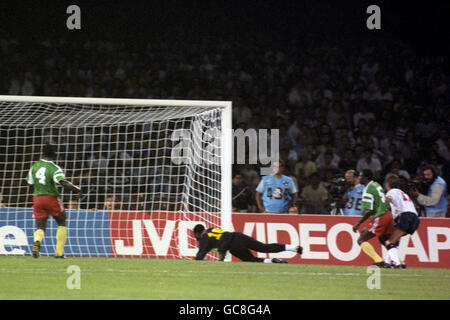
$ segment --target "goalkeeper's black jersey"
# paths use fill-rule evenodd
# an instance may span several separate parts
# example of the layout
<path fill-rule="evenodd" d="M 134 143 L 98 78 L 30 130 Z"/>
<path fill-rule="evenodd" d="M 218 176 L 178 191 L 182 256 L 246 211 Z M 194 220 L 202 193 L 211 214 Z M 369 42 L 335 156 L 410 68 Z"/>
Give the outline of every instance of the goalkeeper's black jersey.
<path fill-rule="evenodd" d="M 199 242 L 199 250 L 196 256 L 196 260 L 203 260 L 207 253 L 215 249 L 220 252 L 224 252 L 228 250 L 232 237 L 233 233 L 225 231 L 219 228 L 210 228 L 203 231 L 201 238 Z"/>

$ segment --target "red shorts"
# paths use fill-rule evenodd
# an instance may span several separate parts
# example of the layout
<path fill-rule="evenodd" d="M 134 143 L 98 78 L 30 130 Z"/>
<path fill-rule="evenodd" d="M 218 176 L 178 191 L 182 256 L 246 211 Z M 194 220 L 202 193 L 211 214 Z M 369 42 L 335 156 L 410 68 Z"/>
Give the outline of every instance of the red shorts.
<path fill-rule="evenodd" d="M 33 196 L 33 218 L 47 218 L 49 215 L 54 216 L 58 216 L 64 209 L 63 203 L 59 197 L 47 195 L 42 195 L 38 196 Z"/>
<path fill-rule="evenodd" d="M 393 233 L 393 224 L 394 222 L 392 214 L 389 210 L 386 213 L 382 215 L 375 218 L 370 218 L 368 227 L 370 228 L 367 230 L 373 233 L 378 237 L 379 237 L 383 235 L 389 235 Z"/>

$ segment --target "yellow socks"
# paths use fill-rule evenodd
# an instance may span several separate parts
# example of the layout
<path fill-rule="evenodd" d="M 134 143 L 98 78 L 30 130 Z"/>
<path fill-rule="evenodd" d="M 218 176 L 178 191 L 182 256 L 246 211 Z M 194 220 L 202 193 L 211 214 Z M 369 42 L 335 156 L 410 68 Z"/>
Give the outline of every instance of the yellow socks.
<path fill-rule="evenodd" d="M 34 241 L 35 243 L 37 241 L 42 242 L 42 240 L 44 236 L 44 231 L 41 229 L 37 229 L 34 234 Z"/>
<path fill-rule="evenodd" d="M 57 239 L 56 250 L 56 255 L 58 256 L 62 256 L 63 254 L 63 250 L 66 240 L 66 227 L 64 226 L 59 226 L 57 230 L 56 239 Z"/>
<path fill-rule="evenodd" d="M 370 257 L 374 260 L 375 263 L 382 262 L 383 260 L 376 252 L 372 245 L 366 241 L 367 242 L 364 242 L 360 245 L 362 250 Z"/>
<path fill-rule="evenodd" d="M 66 240 L 66 227 L 64 226 L 59 226 L 57 229 L 56 237 L 57 241 L 56 248 L 56 255 L 58 256 L 62 256 L 63 254 L 63 250 Z M 41 242 L 44 236 L 44 231 L 41 229 L 37 229 L 34 234 L 34 242 L 38 241 Z"/>

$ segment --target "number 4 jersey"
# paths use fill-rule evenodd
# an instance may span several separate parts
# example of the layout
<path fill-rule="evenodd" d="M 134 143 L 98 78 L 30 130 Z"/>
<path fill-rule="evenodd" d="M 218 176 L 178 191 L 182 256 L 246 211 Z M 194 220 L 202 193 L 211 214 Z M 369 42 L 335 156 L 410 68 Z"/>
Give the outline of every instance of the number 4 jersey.
<path fill-rule="evenodd" d="M 58 197 L 60 194 L 57 188 L 57 184 L 58 184 L 62 181 L 66 180 L 65 176 L 61 168 L 57 165 L 51 161 L 41 159 L 33 164 L 28 173 L 27 178 L 26 176 L 27 183 L 34 186 L 33 196 L 44 195 L 50 195 Z"/>

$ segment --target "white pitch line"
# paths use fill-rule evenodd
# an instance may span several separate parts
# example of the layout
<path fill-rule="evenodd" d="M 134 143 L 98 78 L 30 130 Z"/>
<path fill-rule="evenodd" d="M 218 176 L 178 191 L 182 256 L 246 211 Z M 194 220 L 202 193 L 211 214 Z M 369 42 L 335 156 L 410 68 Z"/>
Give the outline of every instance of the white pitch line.
<path fill-rule="evenodd" d="M 141 270 L 119 269 L 115 269 L 111 268 L 107 269 L 88 269 L 82 268 L 81 271 L 85 275 L 102 273 L 106 272 L 111 273 L 127 274 L 140 273 L 163 274 L 171 276 L 188 276 L 194 274 L 208 274 L 217 275 L 217 272 L 213 271 L 192 270 L 188 270 L 181 272 L 174 272 L 172 273 L 168 270 Z M 285 272 L 272 271 L 221 271 L 221 274 L 236 275 L 242 274 L 257 275 L 266 275 L 271 276 L 275 274 L 280 275 L 293 276 L 297 275 L 320 276 L 339 276 L 343 277 L 354 276 L 360 276 L 367 277 L 366 273 L 360 273 L 348 272 L 344 273 L 338 272 L 339 273 L 325 272 L 302 272 L 284 271 Z M 13 269 L 0 269 L 0 273 L 7 273 L 12 274 L 16 273 L 37 274 L 55 274 L 55 270 L 49 271 L 45 269 L 41 270 L 28 269 L 17 271 Z M 402 274 L 400 270 L 400 273 L 382 273 L 382 276 L 392 277 L 415 278 L 433 278 L 433 276 L 428 276 L 421 274 Z M 442 278 L 449 278 L 449 275 L 439 276 L 440 281 Z M 64 268 L 61 272 L 65 272 Z"/>

